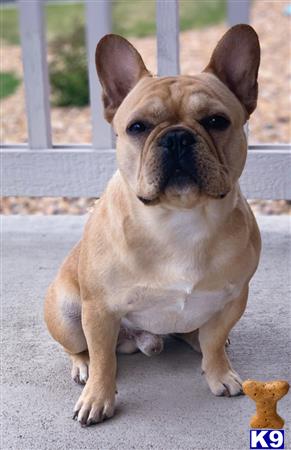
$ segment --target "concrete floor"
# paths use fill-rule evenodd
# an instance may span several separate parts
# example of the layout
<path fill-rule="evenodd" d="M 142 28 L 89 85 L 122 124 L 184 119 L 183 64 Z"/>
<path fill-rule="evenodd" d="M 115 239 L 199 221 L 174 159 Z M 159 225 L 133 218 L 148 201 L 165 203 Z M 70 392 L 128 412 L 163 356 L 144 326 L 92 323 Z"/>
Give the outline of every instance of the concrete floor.
<path fill-rule="evenodd" d="M 92 449 L 96 450 L 125 449 L 158 449 L 162 450 L 219 449 L 249 449 L 249 419 L 254 411 L 254 403 L 245 397 L 231 398 L 217 398 L 211 394 L 200 372 L 201 358 L 184 343 L 173 340 L 168 341 L 164 352 L 158 356 L 149 358 L 141 354 L 119 356 L 117 411 L 114 418 L 100 425 L 84 429 L 72 420 L 72 409 L 82 389 L 70 380 L 70 363 L 61 349 L 49 336 L 43 322 L 43 301 L 46 289 L 64 256 L 80 236 L 84 218 L 69 216 L 9 216 L 3 218 L 3 267 L 4 297 L 2 305 L 2 344 L 3 370 L 2 405 L 2 448 L 19 450 L 48 449 Z M 275 217 L 262 217 L 258 217 L 263 239 L 263 252 L 260 267 L 252 283 L 247 311 L 239 323 L 232 332 L 229 353 L 234 366 L 243 378 L 267 379 L 290 379 L 290 245 L 288 238 L 290 222 L 287 216 Z M 285 434 L 288 442 L 288 422 L 290 426 L 290 393 L 279 403 L 279 411 L 287 422 Z"/>

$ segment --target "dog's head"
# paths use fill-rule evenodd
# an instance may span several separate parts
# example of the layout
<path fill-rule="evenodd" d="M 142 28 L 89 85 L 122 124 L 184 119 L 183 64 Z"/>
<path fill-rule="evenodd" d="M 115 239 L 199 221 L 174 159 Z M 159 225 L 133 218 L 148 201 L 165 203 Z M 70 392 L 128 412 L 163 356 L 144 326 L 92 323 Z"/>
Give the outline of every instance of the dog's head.
<path fill-rule="evenodd" d="M 146 205 L 165 203 L 179 207 L 192 207 L 202 199 L 209 198 L 219 199 L 226 196 L 241 174 L 245 163 L 247 147 L 243 126 L 256 106 L 258 90 L 257 79 L 260 56 L 260 50 L 258 38 L 254 30 L 248 25 L 237 25 L 229 30 L 218 43 L 207 66 L 202 73 L 196 76 L 153 77 L 146 68 L 140 55 L 128 41 L 117 35 L 107 35 L 101 39 L 96 50 L 96 65 L 99 78 L 103 88 L 103 99 L 106 119 L 112 123 L 117 136 L 117 156 L 120 172 L 137 197 Z"/>

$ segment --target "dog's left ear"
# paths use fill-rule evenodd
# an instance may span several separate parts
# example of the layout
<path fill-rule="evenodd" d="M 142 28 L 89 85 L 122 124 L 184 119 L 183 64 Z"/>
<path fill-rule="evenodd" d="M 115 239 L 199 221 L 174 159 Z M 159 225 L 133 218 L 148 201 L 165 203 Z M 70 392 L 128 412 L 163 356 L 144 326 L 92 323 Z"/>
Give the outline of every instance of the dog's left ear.
<path fill-rule="evenodd" d="M 252 26 L 242 24 L 231 27 L 218 43 L 212 55 L 209 64 L 203 71 L 215 74 L 237 97 L 244 106 L 249 115 L 256 109 L 258 91 L 258 86 L 257 79 L 260 60 L 260 47 L 258 37 Z"/>

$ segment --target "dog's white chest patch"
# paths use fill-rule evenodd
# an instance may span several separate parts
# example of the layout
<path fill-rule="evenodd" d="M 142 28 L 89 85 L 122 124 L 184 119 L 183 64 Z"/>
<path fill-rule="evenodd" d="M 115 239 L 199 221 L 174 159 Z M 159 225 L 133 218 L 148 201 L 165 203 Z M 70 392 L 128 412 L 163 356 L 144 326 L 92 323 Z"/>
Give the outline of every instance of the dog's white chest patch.
<path fill-rule="evenodd" d="M 132 293 L 134 300 L 130 301 L 131 309 L 126 316 L 127 322 L 129 326 L 136 327 L 157 334 L 183 333 L 193 331 L 209 320 L 213 315 L 224 307 L 226 303 L 238 297 L 242 287 L 228 282 L 223 289 L 214 291 L 206 291 L 192 290 L 188 283 L 177 283 L 169 289 L 160 290 L 141 287 L 136 287 Z"/>

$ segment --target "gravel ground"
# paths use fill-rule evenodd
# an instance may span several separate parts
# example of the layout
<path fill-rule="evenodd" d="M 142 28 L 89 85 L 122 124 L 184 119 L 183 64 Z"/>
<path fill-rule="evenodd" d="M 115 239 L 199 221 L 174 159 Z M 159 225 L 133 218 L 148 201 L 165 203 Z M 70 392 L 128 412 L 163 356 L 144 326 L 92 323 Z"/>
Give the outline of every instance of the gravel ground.
<path fill-rule="evenodd" d="M 291 36 L 290 18 L 282 13 L 288 2 L 279 0 L 268 1 L 256 0 L 253 4 L 251 14 L 251 23 L 258 33 L 261 42 L 262 56 L 259 78 L 260 88 L 258 107 L 250 122 L 250 142 L 286 143 L 290 142 L 291 132 L 291 107 L 290 97 L 291 77 L 290 68 Z M 207 64 L 212 50 L 221 36 L 227 28 L 223 23 L 216 26 L 181 33 L 180 41 L 181 51 L 181 73 L 193 74 L 199 72 Z M 69 143 L 91 143 L 91 133 L 90 112 L 89 108 L 55 108 L 51 109 L 53 140 L 54 144 Z M 3 100 L 0 104 L 1 136 L 4 142 L 23 143 L 27 141 L 27 124 L 25 115 L 24 92 L 22 84 L 14 95 Z M 26 213 L 42 212 L 47 213 L 82 213 L 91 202 L 83 199 L 72 200 L 62 199 L 46 199 L 10 198 L 3 201 L 2 210 L 5 214 L 21 212 Z M 12 70 L 22 77 L 21 51 L 19 47 L 1 45 L 1 70 L 6 71 Z M 146 64 L 152 72 L 156 73 L 156 41 L 154 37 L 140 39 L 134 38 L 130 40 L 142 54 Z M 261 207 L 257 201 L 254 206 L 261 212 L 271 213 L 290 212 L 290 206 L 284 202 L 263 202 Z"/>
<path fill-rule="evenodd" d="M 75 214 L 79 215 L 86 214 L 91 207 L 93 206 L 95 199 L 91 198 L 53 198 L 49 197 L 43 198 L 13 197 L 2 198 L 0 205 L 0 213 L 5 215 L 14 214 L 19 214 L 23 215 L 28 214 L 34 214 L 38 215 L 47 214 Z M 258 214 L 271 215 L 275 215 L 286 214 L 291 215 L 291 203 L 282 200 L 274 201 L 267 201 L 249 200 L 250 205 L 254 212 Z"/>

